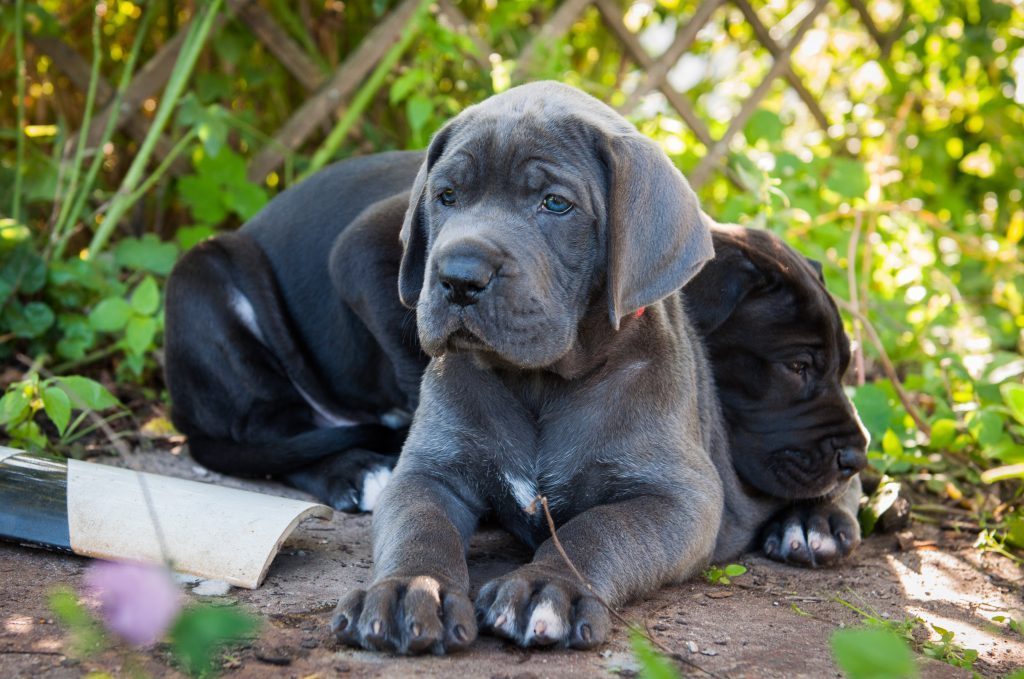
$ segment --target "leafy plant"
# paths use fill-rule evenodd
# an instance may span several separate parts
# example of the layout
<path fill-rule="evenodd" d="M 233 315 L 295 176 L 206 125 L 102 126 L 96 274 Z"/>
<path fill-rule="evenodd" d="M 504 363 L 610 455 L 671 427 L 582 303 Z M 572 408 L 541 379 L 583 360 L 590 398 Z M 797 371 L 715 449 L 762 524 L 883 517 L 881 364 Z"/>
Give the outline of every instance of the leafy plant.
<path fill-rule="evenodd" d="M 867 627 L 863 628 L 835 630 L 830 639 L 834 660 L 847 679 L 906 679 L 917 677 L 918 673 L 913 654 L 905 639 L 891 630 Z"/>
<path fill-rule="evenodd" d="M 739 564 L 729 564 L 723 567 L 715 566 L 711 566 L 704 574 L 705 579 L 711 584 L 730 585 L 731 579 L 747 573 L 747 568 Z"/>
<path fill-rule="evenodd" d="M 81 426 L 90 413 L 104 411 L 119 405 L 117 399 L 103 386 L 91 379 L 75 375 L 40 379 L 39 373 L 31 372 L 27 378 L 9 384 L 0 400 L 0 423 L 15 446 L 33 449 L 44 448 L 52 445 L 36 420 L 36 414 L 42 411 L 56 429 L 59 440 L 54 444 L 58 449 L 73 442 L 91 430 Z M 72 419 L 73 411 L 80 411 L 76 418 Z"/>

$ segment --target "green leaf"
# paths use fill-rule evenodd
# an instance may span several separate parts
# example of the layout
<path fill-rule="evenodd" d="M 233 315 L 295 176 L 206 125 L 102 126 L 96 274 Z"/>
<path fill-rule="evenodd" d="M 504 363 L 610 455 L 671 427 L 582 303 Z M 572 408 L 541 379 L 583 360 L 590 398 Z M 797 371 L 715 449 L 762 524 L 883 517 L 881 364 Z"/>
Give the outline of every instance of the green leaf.
<path fill-rule="evenodd" d="M 1000 391 L 1004 402 L 1017 422 L 1024 425 L 1024 384 L 1012 383 L 1006 383 L 1000 386 Z"/>
<path fill-rule="evenodd" d="M 124 328 L 131 315 L 131 307 L 127 301 L 120 297 L 111 297 L 100 301 L 89 314 L 89 323 L 96 330 L 104 332 L 115 332 Z"/>
<path fill-rule="evenodd" d="M 854 403 L 860 418 L 875 440 L 881 436 L 889 426 L 894 405 L 888 393 L 876 384 L 866 384 L 858 388 L 853 398 Z"/>
<path fill-rule="evenodd" d="M 146 316 L 150 316 L 154 314 L 159 307 L 160 299 L 160 293 L 155 279 L 151 276 L 146 276 L 133 292 L 130 299 L 130 306 L 136 313 Z"/>
<path fill-rule="evenodd" d="M 973 413 L 968 425 L 968 430 L 980 446 L 987 448 L 997 444 L 1003 435 L 1005 415 L 990 409 L 983 409 Z"/>
<path fill-rule="evenodd" d="M 139 355 L 146 354 L 152 347 L 157 328 L 157 320 L 151 317 L 133 315 L 126 324 L 125 331 L 125 344 L 130 352 Z"/>
<path fill-rule="evenodd" d="M 217 231 L 208 225 L 202 224 L 178 228 L 176 232 L 176 238 L 182 250 L 186 250 L 190 249 L 200 242 L 215 235 Z"/>
<path fill-rule="evenodd" d="M 229 643 L 239 641 L 254 634 L 258 628 L 258 620 L 236 609 L 227 607 L 204 607 L 191 608 L 182 613 L 171 631 L 171 645 L 174 656 L 187 672 L 195 676 L 204 675 L 212 670 L 213 655 L 217 649 Z"/>
<path fill-rule="evenodd" d="M 956 436 L 957 430 L 957 425 L 955 421 L 947 418 L 936 420 L 932 425 L 930 443 L 931 448 L 942 450 L 946 449 L 952 444 Z"/>
<path fill-rule="evenodd" d="M 114 253 L 115 262 L 122 267 L 135 270 L 147 271 L 161 275 L 166 275 L 171 271 L 179 253 L 178 248 L 174 242 L 163 242 L 153 234 L 147 234 L 140 239 L 136 238 L 124 238 L 118 244 Z"/>
<path fill-rule="evenodd" d="M 223 201 L 221 186 L 215 182 L 211 182 L 209 178 L 198 175 L 189 175 L 178 180 L 178 189 L 179 195 L 189 208 L 193 216 L 199 221 L 216 225 L 227 217 L 228 211 Z"/>
<path fill-rule="evenodd" d="M 918 676 L 913 654 L 906 641 L 893 632 L 882 629 L 857 628 L 837 630 L 831 637 L 831 646 L 836 663 L 847 679 L 904 679 Z"/>
<path fill-rule="evenodd" d="M 84 406 L 95 411 L 101 411 L 121 404 L 103 385 L 89 378 L 81 376 L 72 375 L 55 377 L 56 384 L 71 397 L 75 407 Z"/>
<path fill-rule="evenodd" d="M 859 520 L 864 537 L 871 535 L 879 518 L 893 505 L 898 498 L 901 490 L 901 483 L 893 481 L 889 481 L 880 484 L 859 513 Z"/>
<path fill-rule="evenodd" d="M 864 164 L 857 160 L 840 157 L 832 157 L 828 166 L 828 176 L 825 182 L 827 188 L 846 198 L 863 197 L 867 192 L 869 185 L 867 173 Z"/>
<path fill-rule="evenodd" d="M 413 94 L 407 101 L 406 106 L 408 123 L 414 134 L 418 134 L 421 131 L 433 112 L 433 103 L 429 98 L 421 94 Z"/>
<path fill-rule="evenodd" d="M 776 142 L 780 140 L 785 127 L 777 114 L 771 111 L 763 109 L 758 109 L 751 117 L 744 130 L 748 142 L 752 143 L 760 139 L 763 139 L 769 142 Z"/>
<path fill-rule="evenodd" d="M 55 320 L 55 314 L 46 303 L 33 301 L 22 306 L 16 302 L 5 307 L 1 321 L 15 336 L 28 339 L 39 337 L 51 327 Z"/>
<path fill-rule="evenodd" d="M 68 396 L 63 390 L 56 386 L 47 386 L 42 391 L 42 399 L 44 406 L 44 411 L 57 428 L 60 435 L 64 434 L 70 420 L 71 410 L 71 402 Z"/>
<path fill-rule="evenodd" d="M 254 216 L 268 201 L 267 193 L 260 187 L 250 182 L 239 183 L 229 187 L 225 195 L 225 204 L 243 220 L 247 220 Z"/>
<path fill-rule="evenodd" d="M 31 400 L 25 393 L 24 383 L 13 383 L 0 400 L 0 424 L 10 426 L 18 424 L 31 414 Z"/>
<path fill-rule="evenodd" d="M 28 243 L 20 243 L 0 257 L 0 280 L 7 284 L 10 290 L 16 290 L 22 293 L 32 294 L 41 290 L 46 280 L 47 269 L 44 261 L 31 247 Z"/>
<path fill-rule="evenodd" d="M 101 628 L 85 607 L 78 600 L 77 595 L 68 587 L 62 586 L 51 591 L 48 597 L 49 606 L 59 620 L 71 633 L 73 639 L 72 645 L 73 652 L 78 655 L 86 655 L 101 650 L 105 645 L 105 638 Z"/>
<path fill-rule="evenodd" d="M 636 629 L 630 631 L 630 642 L 633 652 L 641 667 L 639 676 L 643 679 L 679 679 L 680 675 L 673 663 L 667 658 L 654 650 L 647 639 Z"/>
<path fill-rule="evenodd" d="M 735 577 L 747 573 L 747 568 L 740 564 L 728 564 L 724 569 L 725 574 L 730 577 Z"/>
<path fill-rule="evenodd" d="M 898 458 L 902 457 L 904 450 L 903 446 L 899 438 L 891 429 L 887 429 L 882 439 L 882 449 L 885 454 L 892 458 Z"/>

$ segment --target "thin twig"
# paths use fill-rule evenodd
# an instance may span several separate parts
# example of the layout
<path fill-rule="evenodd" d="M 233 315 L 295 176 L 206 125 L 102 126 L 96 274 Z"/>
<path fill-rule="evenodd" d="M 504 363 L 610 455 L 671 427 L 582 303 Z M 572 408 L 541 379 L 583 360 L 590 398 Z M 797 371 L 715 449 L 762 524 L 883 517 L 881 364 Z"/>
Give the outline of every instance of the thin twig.
<path fill-rule="evenodd" d="M 851 306 L 860 314 L 862 313 L 858 286 L 857 271 L 857 255 L 862 225 L 863 216 L 861 212 L 856 212 L 854 228 L 849 241 L 847 256 L 847 275 Z M 865 385 L 865 364 L 861 323 L 857 318 L 852 322 L 856 346 L 855 353 L 855 362 L 856 383 L 858 387 Z"/>
<path fill-rule="evenodd" d="M 631 622 L 619 613 L 600 595 L 586 578 L 577 568 L 563 547 L 557 535 L 555 524 L 549 508 L 546 496 L 536 495 L 535 504 L 539 502 L 544 512 L 553 544 L 555 548 L 567 566 L 575 576 L 604 608 L 610 613 L 612 617 L 632 631 L 641 635 L 650 643 L 667 655 L 693 669 L 712 677 L 717 677 L 721 679 L 720 675 L 707 670 L 681 655 L 656 639 L 645 630 Z"/>
<path fill-rule="evenodd" d="M 872 323 L 862 314 L 854 308 L 848 301 L 835 297 L 835 301 L 838 306 L 858 319 L 878 352 L 883 369 L 893 386 L 901 403 L 920 431 L 930 438 L 931 434 L 931 427 L 922 416 L 904 388 L 892 362 L 887 353 Z"/>

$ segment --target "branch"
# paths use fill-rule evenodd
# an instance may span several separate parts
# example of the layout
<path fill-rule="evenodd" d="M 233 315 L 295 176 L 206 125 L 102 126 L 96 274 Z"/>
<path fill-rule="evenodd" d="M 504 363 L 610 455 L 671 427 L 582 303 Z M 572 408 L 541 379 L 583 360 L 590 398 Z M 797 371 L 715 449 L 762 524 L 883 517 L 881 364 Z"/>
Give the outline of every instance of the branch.
<path fill-rule="evenodd" d="M 600 595 L 586 578 L 577 568 L 563 547 L 557 535 L 555 524 L 549 508 L 546 496 L 537 495 L 532 505 L 534 509 L 539 501 L 543 510 L 549 529 L 553 545 L 567 566 L 575 576 L 609 613 L 612 617 L 631 631 L 640 635 L 668 656 L 683 664 L 708 676 L 722 679 L 721 676 L 703 668 L 660 642 L 647 632 L 621 615 Z"/>

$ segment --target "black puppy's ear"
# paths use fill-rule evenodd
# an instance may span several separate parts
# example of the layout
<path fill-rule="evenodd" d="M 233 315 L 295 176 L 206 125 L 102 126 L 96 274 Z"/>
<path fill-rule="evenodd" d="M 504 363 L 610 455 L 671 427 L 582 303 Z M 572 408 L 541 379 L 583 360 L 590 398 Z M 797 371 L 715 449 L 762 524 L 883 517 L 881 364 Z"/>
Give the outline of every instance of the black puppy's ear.
<path fill-rule="evenodd" d="M 825 283 L 823 272 L 823 265 L 820 261 L 813 259 L 809 257 L 805 257 L 806 260 L 815 271 L 820 282 L 823 284 Z"/>
<path fill-rule="evenodd" d="M 716 255 L 686 286 L 683 291 L 688 319 L 693 322 L 701 336 L 706 338 L 729 319 L 748 295 L 766 284 L 765 276 L 741 249 L 734 249 L 719 242 L 716 246 Z"/>
<path fill-rule="evenodd" d="M 708 223 L 688 182 L 655 142 L 634 132 L 626 135 L 607 135 L 602 143 L 603 159 L 608 171 L 607 242 L 607 280 L 610 322 L 617 330 L 621 318 L 662 299 L 684 286 L 714 254 Z"/>
<path fill-rule="evenodd" d="M 453 130 L 453 124 L 449 123 L 435 134 L 427 150 L 427 154 L 417 174 L 411 191 L 409 205 L 405 215 L 400 234 L 403 251 L 399 271 L 399 296 L 403 305 L 409 308 L 415 308 L 424 282 L 425 266 L 429 245 L 429 236 L 424 214 L 426 205 L 431 201 L 431 196 L 426 195 L 427 181 L 430 170 L 442 154 Z"/>

